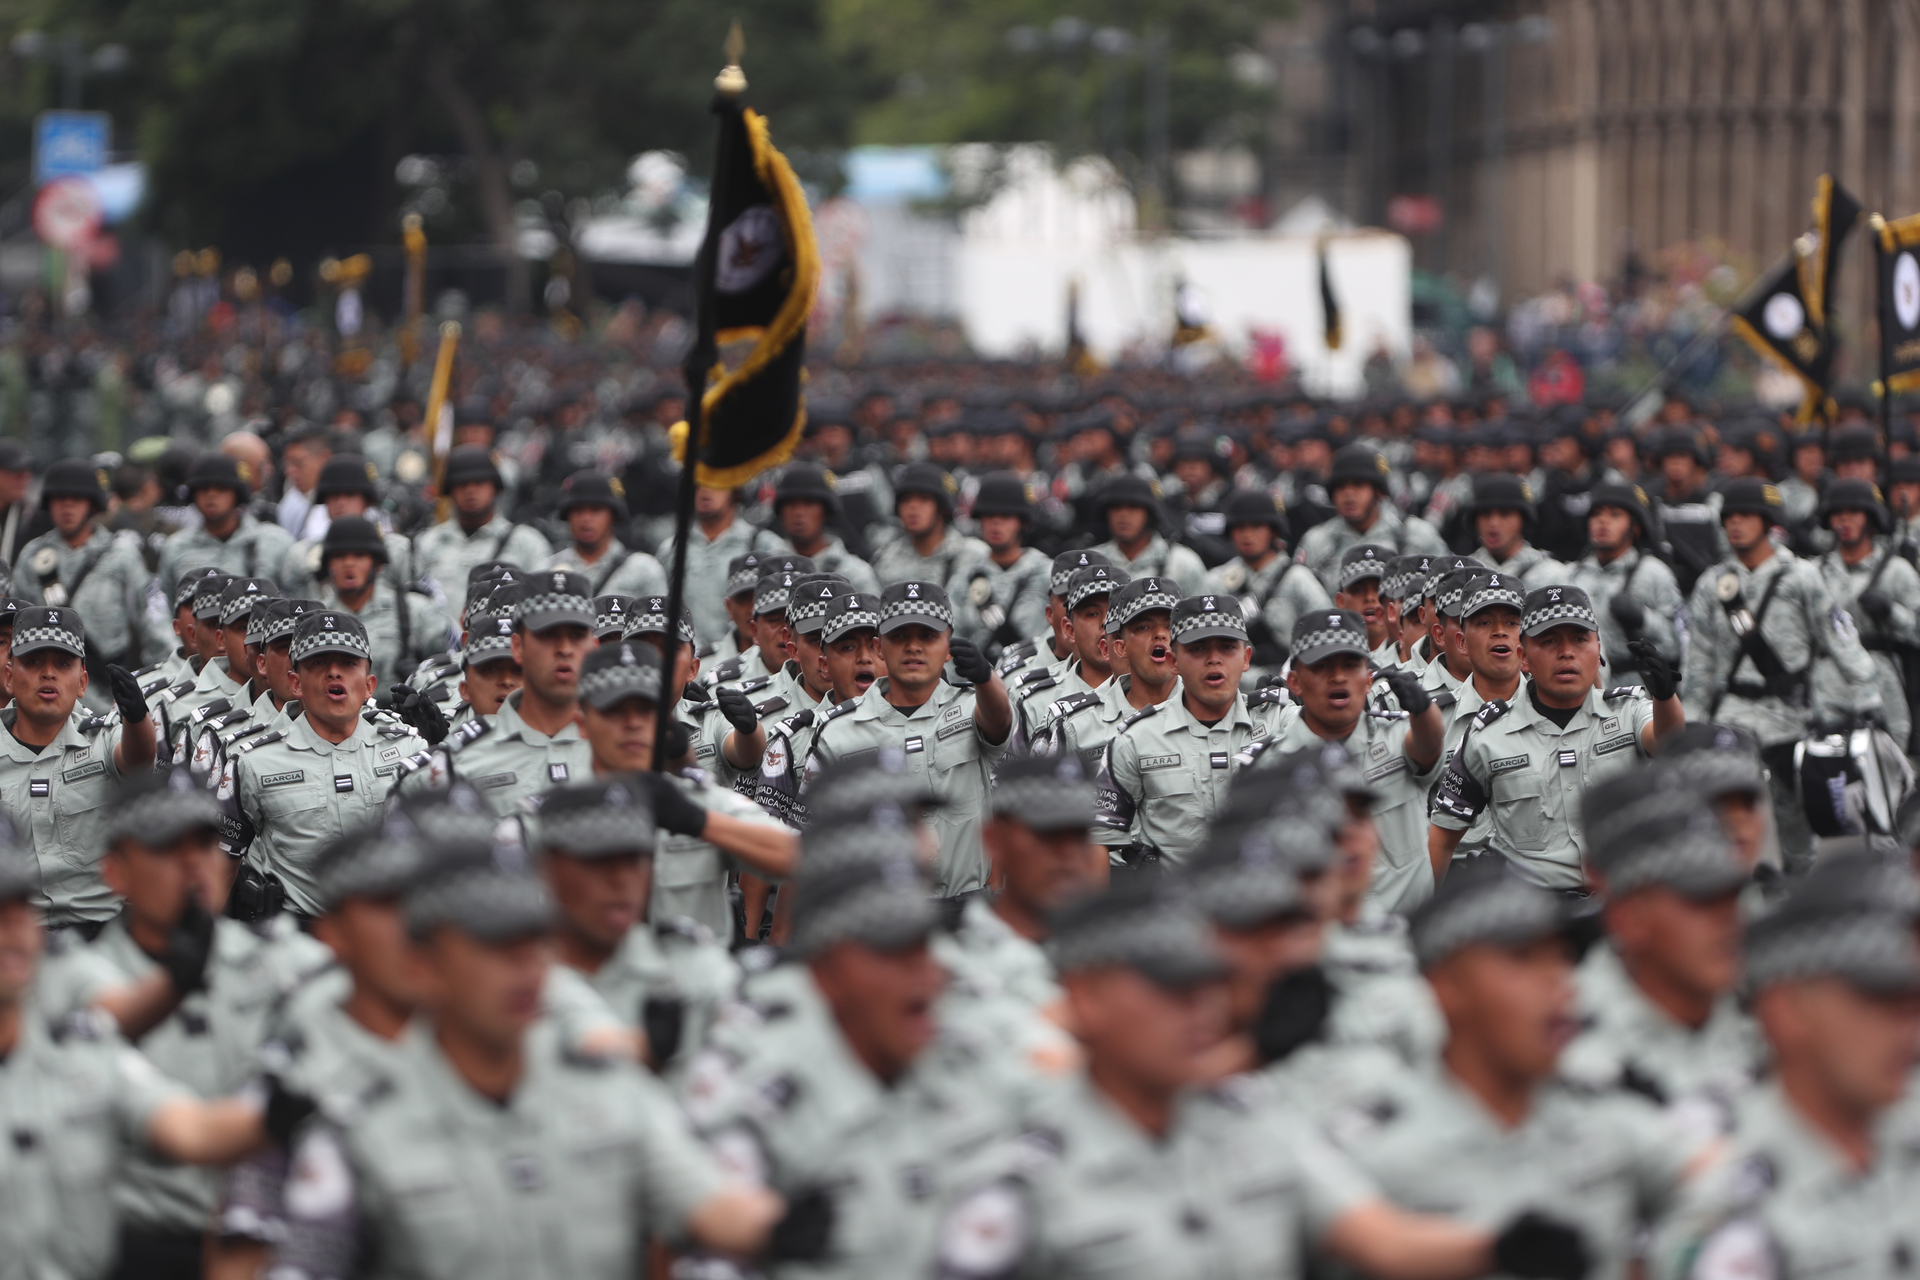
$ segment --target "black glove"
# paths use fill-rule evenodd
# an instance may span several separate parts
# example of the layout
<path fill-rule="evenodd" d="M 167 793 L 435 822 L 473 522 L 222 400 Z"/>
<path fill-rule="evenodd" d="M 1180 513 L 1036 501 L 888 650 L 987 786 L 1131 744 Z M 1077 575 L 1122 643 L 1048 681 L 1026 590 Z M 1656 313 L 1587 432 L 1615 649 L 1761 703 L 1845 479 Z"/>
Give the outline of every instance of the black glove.
<path fill-rule="evenodd" d="M 691 729 L 684 723 L 673 717 L 669 723 L 664 737 L 661 742 L 662 758 L 669 763 L 681 760 L 686 757 L 692 746 Z"/>
<path fill-rule="evenodd" d="M 687 682 L 684 687 L 682 693 L 683 700 L 695 702 L 707 702 L 712 700 L 709 689 L 696 680 Z"/>
<path fill-rule="evenodd" d="M 1410 716 L 1418 716 L 1433 704 L 1432 696 L 1422 685 L 1418 677 L 1405 669 L 1396 668 L 1383 673 L 1382 677 L 1402 709 Z"/>
<path fill-rule="evenodd" d="M 786 1212 L 771 1232 L 766 1251 L 767 1259 L 777 1261 L 819 1261 L 827 1256 L 834 1224 L 835 1213 L 834 1204 L 826 1191 L 816 1188 L 796 1195 L 789 1200 Z"/>
<path fill-rule="evenodd" d="M 1496 1237 L 1493 1248 L 1494 1271 L 1524 1280 L 1585 1280 L 1592 1262 L 1586 1244 L 1578 1229 L 1529 1209 L 1513 1220 Z"/>
<path fill-rule="evenodd" d="M 1608 603 L 1610 615 L 1629 636 L 1637 636 L 1645 629 L 1645 607 L 1624 590 L 1615 594 Z"/>
<path fill-rule="evenodd" d="M 1883 624 L 1890 618 L 1893 605 L 1891 598 L 1877 588 L 1870 587 L 1860 592 L 1856 599 L 1859 608 L 1876 623 Z"/>
<path fill-rule="evenodd" d="M 968 638 L 955 636 L 950 642 L 950 656 L 956 674 L 963 680 L 976 685 L 987 683 L 994 676 L 993 668 L 978 645 Z"/>
<path fill-rule="evenodd" d="M 446 717 L 435 703 L 419 691 L 407 686 L 397 684 L 389 688 L 381 704 L 417 731 L 430 746 L 437 746 L 445 739 L 450 730 Z"/>
<path fill-rule="evenodd" d="M 669 776 L 656 772 L 641 775 L 650 780 L 656 824 L 662 830 L 678 835 L 699 836 L 704 831 L 709 812 L 688 797 Z"/>
<path fill-rule="evenodd" d="M 189 895 L 181 916 L 168 933 L 165 950 L 155 959 L 166 972 L 176 991 L 183 996 L 204 986 L 205 972 L 213 951 L 216 920 L 198 900 L 197 896 Z"/>
<path fill-rule="evenodd" d="M 1642 681 L 1652 699 L 1660 701 L 1673 697 L 1677 692 L 1679 681 L 1675 672 L 1651 641 L 1641 638 L 1628 641 L 1628 649 L 1635 659 Z"/>
<path fill-rule="evenodd" d="M 1334 991 L 1323 970 L 1317 964 L 1285 974 L 1270 984 L 1253 1028 L 1254 1042 L 1262 1066 L 1284 1059 L 1303 1045 L 1318 1038 L 1331 1011 Z"/>
<path fill-rule="evenodd" d="M 313 1100 L 303 1093 L 290 1089 L 277 1074 L 269 1074 L 266 1079 L 269 1091 L 263 1118 L 263 1125 L 270 1138 L 284 1150 L 291 1150 L 299 1129 L 317 1110 Z"/>
<path fill-rule="evenodd" d="M 661 1069 L 674 1059 L 683 1037 L 685 1014 L 685 1002 L 676 997 L 647 996 L 643 1001 L 641 1012 L 641 1025 L 647 1037 L 652 1064 L 656 1070 Z"/>
<path fill-rule="evenodd" d="M 758 727 L 758 717 L 750 699 L 736 688 L 722 687 L 716 693 L 715 698 L 722 714 L 739 734 L 750 735 Z"/>
<path fill-rule="evenodd" d="M 122 667 L 114 664 L 108 664 L 106 670 L 112 695 L 123 722 L 130 724 L 146 720 L 149 715 L 149 710 L 133 675 Z"/>

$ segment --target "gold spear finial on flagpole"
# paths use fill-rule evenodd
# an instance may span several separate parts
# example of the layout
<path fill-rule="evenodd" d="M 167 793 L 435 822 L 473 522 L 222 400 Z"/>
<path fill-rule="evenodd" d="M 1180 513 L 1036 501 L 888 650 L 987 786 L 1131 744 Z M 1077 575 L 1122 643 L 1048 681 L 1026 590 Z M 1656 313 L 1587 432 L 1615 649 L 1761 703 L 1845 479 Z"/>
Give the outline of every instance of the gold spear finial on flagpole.
<path fill-rule="evenodd" d="M 727 58 L 727 63 L 715 78 L 715 87 L 718 92 L 730 96 L 737 96 L 747 89 L 747 80 L 739 63 L 745 47 L 743 31 L 739 19 L 734 19 L 723 48 Z"/>

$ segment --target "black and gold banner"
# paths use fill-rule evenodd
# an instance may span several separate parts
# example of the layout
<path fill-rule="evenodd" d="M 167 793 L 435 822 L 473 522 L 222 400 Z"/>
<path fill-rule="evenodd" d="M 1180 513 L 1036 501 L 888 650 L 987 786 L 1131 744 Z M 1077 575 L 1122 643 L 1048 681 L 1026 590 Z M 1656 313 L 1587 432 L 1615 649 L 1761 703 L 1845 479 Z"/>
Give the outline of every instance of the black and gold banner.
<path fill-rule="evenodd" d="M 1331 283 L 1328 261 L 1326 240 L 1322 239 L 1318 246 L 1318 281 L 1323 313 L 1323 337 L 1326 348 L 1330 351 L 1341 349 L 1343 341 L 1343 327 L 1341 311 Z"/>
<path fill-rule="evenodd" d="M 1920 388 L 1920 214 L 1889 222 L 1875 216 L 1872 221 L 1881 341 L 1880 358 L 1881 377 L 1887 395 L 1897 395 Z"/>
<path fill-rule="evenodd" d="M 1828 175 L 1821 175 L 1812 206 L 1814 227 L 1792 245 L 1788 258 L 1767 273 L 1729 317 L 1732 327 L 1757 351 L 1778 360 L 1803 381 L 1804 387 L 1799 421 L 1831 418 L 1830 385 L 1835 342 L 1831 321 L 1842 251 L 1862 212 L 1862 205 Z"/>

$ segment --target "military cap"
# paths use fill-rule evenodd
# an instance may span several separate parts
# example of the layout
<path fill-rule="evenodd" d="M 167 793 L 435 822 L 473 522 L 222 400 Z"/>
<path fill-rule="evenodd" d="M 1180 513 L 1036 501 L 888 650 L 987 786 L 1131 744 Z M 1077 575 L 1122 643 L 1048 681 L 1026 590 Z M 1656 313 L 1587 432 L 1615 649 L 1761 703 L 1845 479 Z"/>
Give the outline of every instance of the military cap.
<path fill-rule="evenodd" d="M 338 653 L 371 661 L 370 645 L 364 625 L 353 614 L 337 609 L 323 609 L 301 616 L 296 623 L 290 650 L 290 659 L 296 666 L 311 658 L 331 653 Z"/>
<path fill-rule="evenodd" d="M 1465 569 L 1470 572 L 1485 567 L 1467 558 L 1449 554 L 1429 556 L 1429 562 L 1425 571 L 1425 584 L 1422 591 L 1423 599 L 1433 600 L 1438 604 L 1448 582 L 1449 575 Z"/>
<path fill-rule="evenodd" d="M 477 583 L 484 581 L 505 581 L 525 572 L 521 566 L 513 562 L 501 560 L 489 560 L 474 566 L 468 572 L 467 581 L 470 589 Z"/>
<path fill-rule="evenodd" d="M 260 627 L 260 639 L 256 642 L 264 647 L 284 638 L 291 639 L 302 618 L 325 607 L 320 601 L 308 598 L 266 600 L 249 618 L 249 631 L 247 643 L 256 643 L 252 637 L 253 627 L 257 621 Z"/>
<path fill-rule="evenodd" d="M 317 855 L 314 870 L 317 900 L 323 911 L 332 911 L 349 898 L 380 900 L 400 897 L 419 873 L 424 862 L 423 836 L 415 816 L 398 809 L 371 828 L 348 832 L 322 846 Z M 489 834 L 482 833 L 481 840 L 491 839 Z"/>
<path fill-rule="evenodd" d="M 1748 730 L 1730 725 L 1695 722 L 1671 733 L 1660 741 L 1658 781 L 1710 801 L 1736 792 L 1758 799 L 1767 796 L 1769 788 L 1757 740 Z"/>
<path fill-rule="evenodd" d="M 445 482 L 448 492 L 461 484 L 482 482 L 494 484 L 497 488 L 504 488 L 504 482 L 490 449 L 483 445 L 465 445 L 454 448 L 448 455 L 445 466 Z"/>
<path fill-rule="evenodd" d="M 1291 639 L 1290 652 L 1293 663 L 1300 666 L 1310 666 L 1327 658 L 1341 654 L 1353 654 L 1365 659 L 1370 655 L 1364 619 L 1354 610 L 1334 608 L 1304 612 L 1296 621 Z"/>
<path fill-rule="evenodd" d="M 535 830 L 541 848 L 584 859 L 655 853 L 657 834 L 650 795 L 643 779 L 632 774 L 549 790 L 541 806 Z"/>
<path fill-rule="evenodd" d="M 1590 787 L 1582 801 L 1582 822 L 1587 834 L 1587 863 L 1604 883 L 1609 896 L 1616 899 L 1645 887 L 1665 887 L 1693 900 L 1708 901 L 1735 893 L 1750 880 L 1750 874 L 1734 852 L 1716 816 L 1693 795 L 1658 787 L 1654 778 L 1658 765 L 1623 773 Z"/>
<path fill-rule="evenodd" d="M 1821 978 L 1838 978 L 1864 991 L 1893 994 L 1920 991 L 1920 949 L 1911 918 L 1902 912 L 1859 907 L 1858 899 L 1879 889 L 1884 874 L 1860 861 L 1847 860 L 1816 881 L 1811 873 L 1791 889 L 1781 906 L 1750 923 L 1745 934 L 1743 984 L 1752 993 L 1777 984 Z"/>
<path fill-rule="evenodd" d="M 1110 596 L 1120 587 L 1125 585 L 1128 579 L 1124 572 L 1110 566 L 1098 565 L 1075 571 L 1070 580 L 1065 600 L 1069 610 L 1076 609 L 1083 603 L 1094 596 Z"/>
<path fill-rule="evenodd" d="M 103 511 L 108 507 L 107 478 L 104 470 L 83 459 L 64 459 L 50 464 L 42 479 L 42 500 L 58 497 L 78 497 L 87 499 L 96 510 Z"/>
<path fill-rule="evenodd" d="M 1275 496 L 1265 489 L 1238 489 L 1228 498 L 1224 509 L 1225 526 L 1229 531 L 1236 526 L 1257 524 L 1271 527 L 1282 541 L 1291 535 L 1287 516 Z"/>
<path fill-rule="evenodd" d="M 514 628 L 510 614 L 482 616 L 474 620 L 468 631 L 467 642 L 461 655 L 463 669 L 472 668 L 497 659 L 511 657 Z"/>
<path fill-rule="evenodd" d="M 1536 510 L 1531 486 L 1521 477 L 1505 472 L 1489 472 L 1474 478 L 1472 499 L 1461 508 L 1470 517 L 1486 511 L 1509 510 L 1520 512 L 1526 524 L 1531 524 L 1535 518 Z"/>
<path fill-rule="evenodd" d="M 251 495 L 251 486 L 244 477 L 238 460 L 223 454 L 212 453 L 202 455 L 194 461 L 188 473 L 186 487 L 189 494 L 205 488 L 225 488 L 234 491 L 242 503 Z"/>
<path fill-rule="evenodd" d="M 580 702 L 599 711 L 607 711 L 625 699 L 637 697 L 656 704 L 660 700 L 662 680 L 662 662 L 659 654 L 647 643 L 624 639 L 617 642 L 607 642 L 590 651 L 583 662 L 578 684 Z"/>
<path fill-rule="evenodd" d="M 1204 639 L 1219 637 L 1245 641 L 1248 637 L 1244 613 L 1237 598 L 1231 595 L 1200 594 L 1182 598 L 1174 607 L 1171 618 L 1171 633 L 1173 641 L 1190 644 Z"/>
<path fill-rule="evenodd" d="M 1129 967 L 1160 986 L 1181 988 L 1224 978 L 1228 970 L 1210 935 L 1206 920 L 1181 885 L 1170 878 L 1134 876 L 1115 882 L 1104 890 L 1066 905 L 1052 916 L 1047 950 L 1057 972 L 1064 975 L 1112 966 Z"/>
<path fill-rule="evenodd" d="M 1467 946 L 1484 943 L 1500 947 L 1517 948 L 1554 935 L 1570 935 L 1571 915 L 1562 897 L 1522 877 L 1501 854 L 1492 853 L 1456 860 L 1429 900 L 1414 911 L 1410 919 L 1410 939 L 1420 969 L 1428 970 Z"/>
<path fill-rule="evenodd" d="M 1398 555 L 1389 560 L 1387 569 L 1381 581 L 1380 595 L 1383 600 L 1403 600 L 1410 594 L 1418 597 L 1420 585 L 1424 583 L 1424 566 L 1429 557 L 1420 555 Z"/>
<path fill-rule="evenodd" d="M 1888 466 L 1888 480 L 1890 484 L 1911 483 L 1920 483 L 1920 453 L 1907 455 L 1893 460 Z"/>
<path fill-rule="evenodd" d="M 1462 602 L 1461 618 L 1470 618 L 1480 611 L 1496 607 L 1505 607 L 1524 614 L 1526 606 L 1526 592 L 1520 579 L 1507 574 L 1488 572 L 1474 577 L 1467 586 Z"/>
<path fill-rule="evenodd" d="M 1328 491 L 1348 483 L 1369 483 L 1384 495 L 1388 490 L 1388 478 L 1391 468 L 1386 458 L 1369 444 L 1350 444 L 1336 451 L 1330 464 L 1327 482 Z"/>
<path fill-rule="evenodd" d="M 132 772 L 120 783 L 110 810 L 105 838 L 110 845 L 127 839 L 151 848 L 160 848 L 195 830 L 219 831 L 224 814 L 221 806 L 204 784 L 185 767 Z"/>
<path fill-rule="evenodd" d="M 790 601 L 792 588 L 797 576 L 791 572 L 777 571 L 761 577 L 756 585 L 752 608 L 754 616 L 785 612 Z"/>
<path fill-rule="evenodd" d="M 952 475 L 934 463 L 908 463 L 899 469 L 894 479 L 896 509 L 899 498 L 912 494 L 921 494 L 933 497 L 945 517 L 951 521 L 958 487 Z"/>
<path fill-rule="evenodd" d="M 805 462 L 793 462 L 784 468 L 776 484 L 773 506 L 777 512 L 783 503 L 791 501 L 813 501 L 821 503 L 830 511 L 837 510 L 834 475 L 820 464 Z M 810 399 L 808 407 L 811 426 L 814 406 Z"/>
<path fill-rule="evenodd" d="M 989 516 L 1014 516 L 1030 522 L 1034 513 L 1033 496 L 1028 482 L 1011 471 L 996 471 L 981 477 L 971 508 L 971 514 L 977 519 Z"/>
<path fill-rule="evenodd" d="M 389 561 L 389 553 L 378 526 L 365 517 L 348 515 L 332 520 L 321 543 L 321 564 L 338 554 L 367 554 L 383 565 Z"/>
<path fill-rule="evenodd" d="M 908 625 L 922 625 L 936 631 L 951 629 L 953 616 L 949 598 L 941 585 L 928 582 L 908 581 L 889 585 L 881 595 L 878 630 L 883 636 Z"/>
<path fill-rule="evenodd" d="M 1598 630 L 1590 598 L 1583 589 L 1567 586 L 1550 586 L 1533 590 L 1526 595 L 1522 621 L 1522 634 L 1527 637 L 1538 637 L 1547 631 L 1560 626 L 1573 626 L 1592 631 Z"/>
<path fill-rule="evenodd" d="M 625 633 L 635 598 L 627 595 L 610 594 L 594 597 L 593 604 L 595 616 L 594 630 L 596 637 L 602 640 L 618 638 Z"/>
<path fill-rule="evenodd" d="M 878 630 L 880 623 L 880 607 L 882 597 L 852 590 L 837 594 L 827 602 L 820 631 L 822 644 L 830 644 L 855 631 L 866 629 Z"/>
<path fill-rule="evenodd" d="M 1850 835 L 1823 841 L 1817 862 L 1802 878 L 1798 891 L 1801 906 L 1829 912 L 1857 911 L 1895 914 L 1909 921 L 1920 919 L 1920 885 L 1909 856 L 1895 838 L 1877 835 Z"/>
<path fill-rule="evenodd" d="M 551 570 L 532 576 L 527 585 L 528 594 L 515 604 L 513 617 L 516 626 L 535 633 L 563 626 L 580 626 L 592 632 L 596 621 L 591 595 L 591 582 L 584 574 L 563 570 Z"/>
<path fill-rule="evenodd" d="M 33 463 L 31 455 L 24 446 L 13 440 L 0 440 L 0 471 L 18 472 L 31 470 Z"/>
<path fill-rule="evenodd" d="M 921 811 L 942 801 L 929 781 L 915 776 L 908 768 L 905 752 L 898 746 L 885 746 L 872 755 L 828 765 L 806 783 L 804 795 L 809 821 L 807 832 L 817 840 L 818 834 L 834 827 L 859 825 L 912 826 Z"/>
<path fill-rule="evenodd" d="M 318 503 L 333 495 L 358 494 L 373 502 L 379 499 L 377 471 L 365 457 L 352 453 L 335 454 L 323 464 L 314 491 L 314 498 Z"/>
<path fill-rule="evenodd" d="M 1159 511 L 1160 495 L 1159 481 L 1131 473 L 1124 473 L 1109 480 L 1098 490 L 1095 506 L 1103 513 L 1115 506 L 1134 506 L 1143 508 L 1151 514 Z"/>
<path fill-rule="evenodd" d="M 11 628 L 15 623 L 20 612 L 25 609 L 33 607 L 31 602 L 9 595 L 0 595 L 0 626 Z"/>
<path fill-rule="evenodd" d="M 1117 635 L 1130 622 L 1146 613 L 1161 610 L 1171 613 L 1179 602 L 1178 583 L 1159 577 L 1143 577 L 1124 581 L 1110 596 L 1105 628 L 1108 635 Z"/>
<path fill-rule="evenodd" d="M 653 596 L 637 599 L 629 616 L 626 636 L 658 635 L 664 637 L 667 631 L 668 596 Z M 680 643 L 695 644 L 696 634 L 690 609 L 683 606 L 681 619 L 677 630 L 677 638 Z"/>
<path fill-rule="evenodd" d="M 1375 544 L 1361 544 L 1348 549 L 1341 557 L 1338 574 L 1339 589 L 1343 591 L 1366 579 L 1382 580 L 1386 574 L 1391 554 L 1389 549 Z"/>
<path fill-rule="evenodd" d="M 1831 433 L 1828 444 L 1828 459 L 1832 464 L 1853 461 L 1878 460 L 1882 454 L 1877 430 L 1870 426 L 1849 426 L 1836 429 Z"/>
<path fill-rule="evenodd" d="M 824 628 L 828 603 L 837 595 L 853 589 L 845 578 L 835 574 L 817 573 L 797 576 L 790 589 L 786 615 L 789 626 L 797 634 L 816 634 Z"/>
<path fill-rule="evenodd" d="M 1477 573 L 1485 572 L 1484 568 L 1476 565 L 1472 568 L 1454 568 L 1431 580 L 1429 589 L 1439 613 L 1444 616 L 1459 618 L 1464 607 L 1466 590 Z"/>
<path fill-rule="evenodd" d="M 543 884 L 532 871 L 525 851 L 520 845 L 478 841 L 446 844 L 434 851 L 407 888 L 403 909 L 406 927 L 414 938 L 425 938 L 441 927 L 449 927 L 486 943 L 504 943 L 542 935 L 552 927 L 552 909 Z"/>
<path fill-rule="evenodd" d="M 1061 597 L 1066 595 L 1072 574 L 1077 570 L 1098 565 L 1111 565 L 1110 559 L 1100 552 L 1085 549 L 1063 552 L 1055 556 L 1050 569 L 1049 590 L 1051 595 Z"/>
<path fill-rule="evenodd" d="M 991 798 L 993 816 L 1011 818 L 1036 831 L 1084 829 L 1092 825 L 1095 789 L 1077 755 L 1067 754 L 1059 756 L 1020 756 L 1003 761 L 996 772 Z"/>
<path fill-rule="evenodd" d="M 220 615 L 223 594 L 226 588 L 234 579 L 232 575 L 221 573 L 216 576 L 209 576 L 201 580 L 192 597 L 193 614 L 195 618 L 217 622 Z"/>
<path fill-rule="evenodd" d="M 1750 514 L 1759 515 L 1772 524 L 1780 524 L 1785 520 L 1783 503 L 1779 490 L 1771 483 L 1755 477 L 1740 477 L 1729 482 L 1722 493 L 1721 518 L 1735 514 Z"/>
<path fill-rule="evenodd" d="M 1869 516 L 1874 527 L 1882 534 L 1892 532 L 1893 520 L 1879 486 L 1872 481 L 1859 479 L 1841 479 L 1830 484 L 1819 509 L 1821 524 L 1829 524 L 1833 514 L 1843 511 L 1861 511 Z"/>
<path fill-rule="evenodd" d="M 1600 481 L 1590 489 L 1588 512 L 1607 505 L 1626 511 L 1638 523 L 1641 536 L 1649 535 L 1654 528 L 1649 501 L 1643 489 L 1637 484 L 1614 481 Z"/>
<path fill-rule="evenodd" d="M 763 557 L 756 553 L 747 553 L 733 558 L 729 562 L 725 593 L 729 598 L 754 592 L 762 573 L 761 568 Z"/>
<path fill-rule="evenodd" d="M 802 958 L 812 958 L 840 941 L 850 941 L 886 953 L 902 951 L 924 942 L 933 932 L 940 916 L 915 862 L 916 840 L 911 831 L 903 826 L 872 838 L 886 847 L 878 856 L 841 858 L 828 865 L 810 866 L 807 852 L 803 852 L 800 870 L 794 880 L 795 906 L 789 949 Z M 844 840 L 847 833 L 840 831 L 834 836 Z"/>
<path fill-rule="evenodd" d="M 219 621 L 222 626 L 229 628 L 243 618 L 248 618 L 256 605 L 262 600 L 282 596 L 280 589 L 271 579 L 256 577 L 232 578 L 221 591 Z"/>
<path fill-rule="evenodd" d="M 608 508 L 618 522 L 629 518 L 622 481 L 592 469 L 583 469 L 572 474 L 562 484 L 556 511 L 563 520 L 574 510 L 583 507 L 596 506 Z"/>
<path fill-rule="evenodd" d="M 85 658 L 85 632 L 80 613 L 72 607 L 33 607 L 21 609 L 15 619 L 11 648 L 12 657 L 18 658 L 43 650 L 57 650 Z"/>
<path fill-rule="evenodd" d="M 176 582 L 172 603 L 173 611 L 177 613 L 180 608 L 193 602 L 201 585 L 209 579 L 228 577 L 220 570 L 209 566 L 185 571 Z M 219 589 L 216 585 L 214 589 L 216 593 Z"/>

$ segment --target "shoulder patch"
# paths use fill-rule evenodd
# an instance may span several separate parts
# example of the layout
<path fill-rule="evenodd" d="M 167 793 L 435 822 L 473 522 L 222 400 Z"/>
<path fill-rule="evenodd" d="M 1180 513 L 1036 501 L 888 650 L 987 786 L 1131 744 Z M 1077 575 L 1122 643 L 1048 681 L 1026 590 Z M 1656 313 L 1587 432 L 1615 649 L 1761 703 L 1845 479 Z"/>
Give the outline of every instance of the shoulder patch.
<path fill-rule="evenodd" d="M 1057 686 L 1058 681 L 1050 676 L 1044 670 L 1036 674 L 1043 678 L 1030 681 L 1019 681 L 1019 697 L 1023 701 L 1037 693 Z"/>
<path fill-rule="evenodd" d="M 1162 704 L 1155 703 L 1143 708 L 1124 718 L 1117 728 L 1116 733 L 1124 732 L 1136 724 L 1158 713 Z"/>
<path fill-rule="evenodd" d="M 742 682 L 738 686 L 738 691 L 743 693 L 750 694 L 757 692 L 767 687 L 771 682 L 771 677 L 765 676 Z"/>
<path fill-rule="evenodd" d="M 1505 700 L 1494 700 L 1484 704 L 1474 717 L 1474 723 L 1476 727 L 1484 729 L 1506 715 L 1510 709 L 1510 704 Z"/>
<path fill-rule="evenodd" d="M 852 698 L 837 704 L 823 715 L 818 722 L 822 728 L 830 722 L 853 712 L 859 704 L 860 698 Z"/>
<path fill-rule="evenodd" d="M 1627 685 L 1613 687 L 1606 690 L 1603 695 L 1604 700 L 1611 701 L 1648 697 L 1647 691 L 1643 685 Z"/>
<path fill-rule="evenodd" d="M 754 705 L 755 712 L 762 719 L 785 710 L 790 704 L 789 700 L 781 696 L 776 696 Z"/>
<path fill-rule="evenodd" d="M 1052 711 L 1057 717 L 1065 719 L 1099 704 L 1100 698 L 1098 692 L 1084 691 L 1057 700 L 1052 705 Z"/>
<path fill-rule="evenodd" d="M 1247 696 L 1248 707 L 1271 706 L 1287 705 L 1291 700 L 1290 694 L 1285 688 L 1276 685 L 1258 688 L 1251 694 Z"/>

